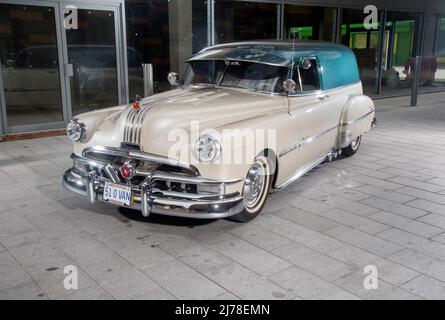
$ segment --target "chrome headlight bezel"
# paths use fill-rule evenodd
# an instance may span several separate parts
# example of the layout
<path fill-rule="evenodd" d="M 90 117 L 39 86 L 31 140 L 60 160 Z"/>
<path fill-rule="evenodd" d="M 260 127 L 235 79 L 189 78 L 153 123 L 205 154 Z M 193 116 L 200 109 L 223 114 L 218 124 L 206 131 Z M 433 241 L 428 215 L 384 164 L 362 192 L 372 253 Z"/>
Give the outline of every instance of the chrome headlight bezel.
<path fill-rule="evenodd" d="M 85 124 L 78 119 L 72 119 L 68 124 L 66 128 L 66 131 L 68 136 L 72 141 L 76 142 L 80 142 L 85 139 L 86 132 L 86 128 Z"/>
<path fill-rule="evenodd" d="M 218 140 L 210 135 L 203 135 L 195 142 L 193 150 L 194 152 L 195 158 L 201 162 L 210 163 L 215 161 L 220 158 L 221 150 L 221 145 Z"/>

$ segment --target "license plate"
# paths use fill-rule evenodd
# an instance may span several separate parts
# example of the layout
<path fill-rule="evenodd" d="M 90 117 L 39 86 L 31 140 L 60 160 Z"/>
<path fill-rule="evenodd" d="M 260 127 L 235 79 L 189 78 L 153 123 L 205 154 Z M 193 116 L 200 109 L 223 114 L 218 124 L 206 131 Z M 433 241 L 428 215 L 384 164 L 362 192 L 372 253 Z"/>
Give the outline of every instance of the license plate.
<path fill-rule="evenodd" d="M 131 206 L 132 200 L 132 192 L 130 187 L 111 183 L 106 182 L 108 183 L 105 183 L 103 197 L 104 201 L 108 201 L 112 203 L 120 205 Z"/>

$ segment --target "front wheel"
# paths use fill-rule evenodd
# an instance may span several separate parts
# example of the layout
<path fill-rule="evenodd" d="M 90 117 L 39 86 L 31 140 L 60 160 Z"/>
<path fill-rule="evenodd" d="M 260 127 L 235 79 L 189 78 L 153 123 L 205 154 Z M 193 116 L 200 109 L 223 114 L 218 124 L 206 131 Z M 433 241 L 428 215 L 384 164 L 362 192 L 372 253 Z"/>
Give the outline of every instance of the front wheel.
<path fill-rule="evenodd" d="M 360 136 L 355 139 L 351 141 L 350 145 L 347 147 L 342 149 L 342 154 L 348 157 L 355 155 L 359 149 L 361 144 L 362 138 L 362 136 Z"/>
<path fill-rule="evenodd" d="M 244 208 L 242 212 L 227 219 L 237 222 L 248 222 L 259 216 L 266 202 L 270 186 L 272 181 L 271 167 L 267 158 L 263 156 L 256 158 L 254 163 L 250 168 L 245 179 L 243 188 Z"/>

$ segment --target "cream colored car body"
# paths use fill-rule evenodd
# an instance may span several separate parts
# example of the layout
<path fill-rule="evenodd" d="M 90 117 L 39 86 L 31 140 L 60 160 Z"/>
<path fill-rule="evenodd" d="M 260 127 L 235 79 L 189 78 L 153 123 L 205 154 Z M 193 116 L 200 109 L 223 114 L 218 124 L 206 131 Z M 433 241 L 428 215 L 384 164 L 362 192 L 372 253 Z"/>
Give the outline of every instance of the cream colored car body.
<path fill-rule="evenodd" d="M 190 151 L 195 141 L 191 139 L 186 143 L 182 144 L 176 152 L 171 151 L 178 142 L 168 137 L 178 128 L 190 134 L 191 122 L 198 122 L 200 130 L 213 129 L 219 132 L 229 129 L 254 131 L 259 130 L 270 130 L 276 133 L 276 143 L 265 147 L 273 152 L 268 154 L 276 160 L 277 166 L 271 189 L 279 189 L 283 188 L 317 165 L 327 159 L 335 158 L 341 149 L 349 145 L 352 140 L 363 135 L 370 130 L 375 116 L 373 100 L 363 94 L 361 81 L 349 85 L 324 91 L 320 90 L 304 94 L 287 95 L 255 92 L 233 88 L 192 86 L 173 90 L 142 99 L 139 109 L 135 109 L 132 104 L 90 112 L 77 117 L 86 126 L 86 132 L 83 142 L 74 142 L 74 154 L 80 157 L 84 156 L 84 151 L 93 148 L 121 148 L 123 142 L 138 146 L 143 153 L 167 158 L 174 164 L 190 164 Z M 241 163 L 192 163 L 198 172 L 199 177 L 215 181 L 237 181 L 225 186 L 227 194 L 236 193 L 242 197 L 244 179 L 256 156 L 265 150 L 263 145 L 254 144 L 254 153 L 244 150 L 253 146 L 244 143 L 235 150 L 233 146 L 222 145 L 221 154 L 240 152 L 249 156 Z M 237 212 L 232 212 L 221 215 L 208 215 L 212 218 L 225 217 Z M 184 213 L 171 215 L 190 216 Z M 168 207 L 162 214 L 168 214 Z"/>

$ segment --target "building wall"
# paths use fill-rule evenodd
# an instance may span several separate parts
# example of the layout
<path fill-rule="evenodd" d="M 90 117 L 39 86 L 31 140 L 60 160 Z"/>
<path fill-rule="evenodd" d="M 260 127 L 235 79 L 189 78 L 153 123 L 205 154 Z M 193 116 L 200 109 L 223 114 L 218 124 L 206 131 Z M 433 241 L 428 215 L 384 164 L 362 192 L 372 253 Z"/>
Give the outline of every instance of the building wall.
<path fill-rule="evenodd" d="M 231 0 L 93 0 L 78 0 L 82 3 L 93 5 L 104 3 L 118 3 L 122 6 L 121 19 L 123 40 L 118 45 L 127 46 L 128 50 L 123 53 L 124 57 L 122 76 L 128 78 L 128 89 L 124 80 L 120 89 L 120 96 L 131 99 L 137 94 L 142 95 L 143 91 L 142 70 L 136 70 L 141 63 L 151 63 L 154 68 L 154 85 L 155 93 L 171 89 L 166 80 L 168 72 L 173 71 L 183 73 L 186 67 L 184 62 L 189 56 L 210 44 L 232 41 L 252 39 L 273 38 L 283 39 L 296 37 L 340 42 L 353 48 L 358 56 L 365 88 L 371 94 L 378 90 L 381 78 L 383 93 L 401 88 L 398 84 L 409 85 L 409 76 L 403 73 L 405 65 L 411 56 L 421 53 L 427 57 L 438 55 L 440 69 L 445 65 L 443 48 L 438 43 L 438 39 L 443 39 L 445 32 L 438 33 L 438 14 L 445 15 L 445 4 L 443 0 L 410 1 L 406 0 L 267 0 L 260 1 L 248 0 L 241 1 Z M 398 24 L 385 28 L 384 39 L 380 39 L 380 30 L 366 31 L 363 27 L 363 8 L 369 4 L 373 4 L 382 12 L 388 12 L 388 17 L 393 17 Z M 388 42 L 392 44 L 388 51 L 384 48 L 382 64 L 384 71 L 379 75 L 377 71 L 381 45 L 388 47 Z M 65 111 L 64 122 L 74 112 L 70 109 Z M 49 2 L 63 5 L 66 1 L 58 0 L 48 0 Z M 9 2 L 28 1 L 33 0 L 9 0 Z M 4 117 L 5 108 L 3 106 L 0 115 Z M 0 0 L 0 3 L 8 3 L 8 0 Z M 41 130 L 45 126 L 34 126 Z M 445 70 L 441 70 L 441 74 L 445 74 Z M 440 80 L 443 76 L 435 76 Z M 0 135 L 2 129 L 0 120 Z"/>

